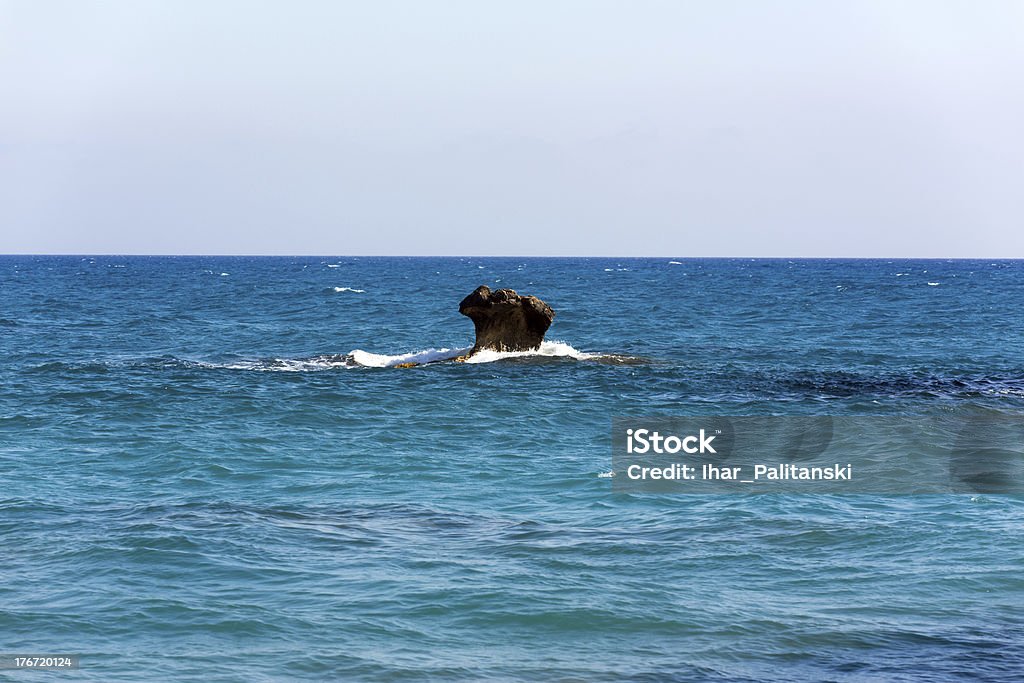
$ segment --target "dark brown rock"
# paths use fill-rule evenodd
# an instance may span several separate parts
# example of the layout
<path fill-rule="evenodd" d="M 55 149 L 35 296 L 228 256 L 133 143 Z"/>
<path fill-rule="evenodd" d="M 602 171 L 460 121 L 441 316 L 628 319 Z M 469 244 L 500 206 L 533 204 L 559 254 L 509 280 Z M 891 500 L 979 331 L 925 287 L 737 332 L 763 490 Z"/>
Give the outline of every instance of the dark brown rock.
<path fill-rule="evenodd" d="M 473 320 L 476 333 L 476 342 L 470 355 L 484 349 L 499 351 L 527 351 L 539 348 L 555 314 L 549 305 L 534 296 L 522 296 L 510 289 L 500 289 L 493 292 L 483 284 L 460 303 L 459 312 Z"/>

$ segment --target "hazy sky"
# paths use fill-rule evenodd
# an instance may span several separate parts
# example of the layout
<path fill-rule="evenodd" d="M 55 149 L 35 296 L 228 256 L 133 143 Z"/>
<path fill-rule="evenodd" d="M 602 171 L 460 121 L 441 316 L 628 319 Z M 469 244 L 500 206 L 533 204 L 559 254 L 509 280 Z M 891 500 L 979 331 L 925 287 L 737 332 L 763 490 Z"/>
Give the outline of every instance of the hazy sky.
<path fill-rule="evenodd" d="M 984 1 L 601 1 L 202 2 L 0 0 L 0 253 L 450 254 L 708 256 L 1024 256 L 1024 3 Z"/>

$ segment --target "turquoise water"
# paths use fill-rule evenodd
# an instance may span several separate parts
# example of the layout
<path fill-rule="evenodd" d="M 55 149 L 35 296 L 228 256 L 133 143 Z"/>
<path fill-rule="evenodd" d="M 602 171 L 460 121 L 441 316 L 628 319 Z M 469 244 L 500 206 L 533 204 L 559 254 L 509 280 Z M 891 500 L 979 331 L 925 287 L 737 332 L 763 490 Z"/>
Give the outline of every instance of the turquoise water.
<path fill-rule="evenodd" d="M 439 258 L 0 257 L 0 592 L 0 653 L 81 653 L 81 670 L 43 675 L 54 680 L 667 681 L 1010 681 L 1024 678 L 1024 503 L 1018 498 L 984 494 L 928 496 L 698 496 L 618 494 L 597 474 L 609 468 L 612 415 L 1024 413 L 1024 261 L 937 261 Z M 539 295 L 558 311 L 542 354 L 474 364 L 440 362 L 409 369 L 382 368 L 406 357 L 445 358 L 472 343 L 472 323 L 457 313 L 458 301 L 481 283 Z M 22 680 L 31 674 L 6 671 L 0 680 Z"/>

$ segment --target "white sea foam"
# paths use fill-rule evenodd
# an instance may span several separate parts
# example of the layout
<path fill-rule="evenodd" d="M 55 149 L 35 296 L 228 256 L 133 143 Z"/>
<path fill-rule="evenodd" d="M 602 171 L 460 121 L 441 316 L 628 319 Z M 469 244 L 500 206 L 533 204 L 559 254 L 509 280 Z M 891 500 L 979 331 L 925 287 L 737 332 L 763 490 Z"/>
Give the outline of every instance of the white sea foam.
<path fill-rule="evenodd" d="M 331 355 L 300 359 L 284 359 L 280 358 L 248 360 L 241 360 L 232 362 L 218 363 L 203 361 L 181 361 L 188 366 L 216 369 L 239 370 L 248 370 L 266 372 L 306 372 L 327 370 L 351 365 L 349 358 L 345 356 Z"/>
<path fill-rule="evenodd" d="M 332 291 L 339 293 L 344 292 L 361 293 L 365 293 L 366 290 L 354 288 L 346 287 L 334 287 Z"/>
<path fill-rule="evenodd" d="M 390 367 L 406 363 L 416 363 L 420 364 L 453 359 L 467 354 L 471 351 L 471 347 L 454 349 L 444 348 L 437 349 L 433 348 L 422 351 L 393 355 L 372 353 L 358 349 L 351 351 L 349 356 L 353 364 L 368 367 Z M 566 343 L 558 341 L 544 341 L 538 350 L 515 352 L 502 352 L 487 350 L 480 351 L 464 361 L 471 364 L 488 363 L 512 358 L 535 357 L 557 357 L 584 360 L 598 358 L 599 354 L 581 352 Z"/>
<path fill-rule="evenodd" d="M 353 363 L 367 367 L 391 367 L 405 363 L 425 363 L 450 359 L 468 353 L 470 348 L 452 349 L 447 348 L 435 349 L 431 348 L 427 350 L 395 355 L 379 354 L 372 353 L 358 349 L 351 351 L 349 355 Z"/>
<path fill-rule="evenodd" d="M 938 286 L 941 284 L 938 282 L 927 282 L 928 286 Z"/>
<path fill-rule="evenodd" d="M 468 354 L 472 347 L 458 348 L 435 348 L 393 355 L 372 353 L 357 348 L 348 354 L 324 355 L 306 358 L 271 358 L 217 362 L 190 360 L 177 361 L 186 366 L 226 370 L 245 370 L 267 372 L 311 372 L 353 367 L 386 368 L 407 363 L 422 364 L 449 360 Z M 569 344 L 558 341 L 545 341 L 537 351 L 509 352 L 481 351 L 465 361 L 472 364 L 487 363 L 512 358 L 535 357 L 549 357 L 585 360 L 602 358 L 601 354 L 595 354 L 578 351 Z"/>
<path fill-rule="evenodd" d="M 588 353 L 579 351 L 567 343 L 559 341 L 544 341 L 539 349 L 531 351 L 505 352 L 482 350 L 465 361 L 469 363 L 487 363 L 510 358 L 533 357 L 561 357 L 579 360 L 585 360 L 597 358 L 599 354 Z"/>
<path fill-rule="evenodd" d="M 671 265 L 683 265 L 682 262 L 676 261 L 669 261 L 668 263 Z"/>

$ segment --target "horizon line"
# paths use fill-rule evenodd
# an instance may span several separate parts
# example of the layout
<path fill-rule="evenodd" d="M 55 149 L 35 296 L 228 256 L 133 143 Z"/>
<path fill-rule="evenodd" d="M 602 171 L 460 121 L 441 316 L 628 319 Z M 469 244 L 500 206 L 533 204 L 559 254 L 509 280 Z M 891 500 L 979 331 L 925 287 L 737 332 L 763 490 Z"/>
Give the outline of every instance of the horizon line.
<path fill-rule="evenodd" d="M 9 257 L 80 257 L 84 258 L 111 257 L 176 258 L 186 257 L 197 258 L 223 257 L 228 258 L 477 258 L 551 259 L 680 259 L 735 260 L 739 259 L 754 260 L 928 260 L 939 261 L 962 260 L 986 260 L 1015 261 L 1024 260 L 1023 256 L 764 256 L 742 255 L 723 256 L 639 255 L 578 255 L 456 254 L 360 254 L 302 253 L 298 254 L 232 253 L 90 253 L 59 252 L 55 253 L 5 252 L 0 254 L 0 258 Z"/>

